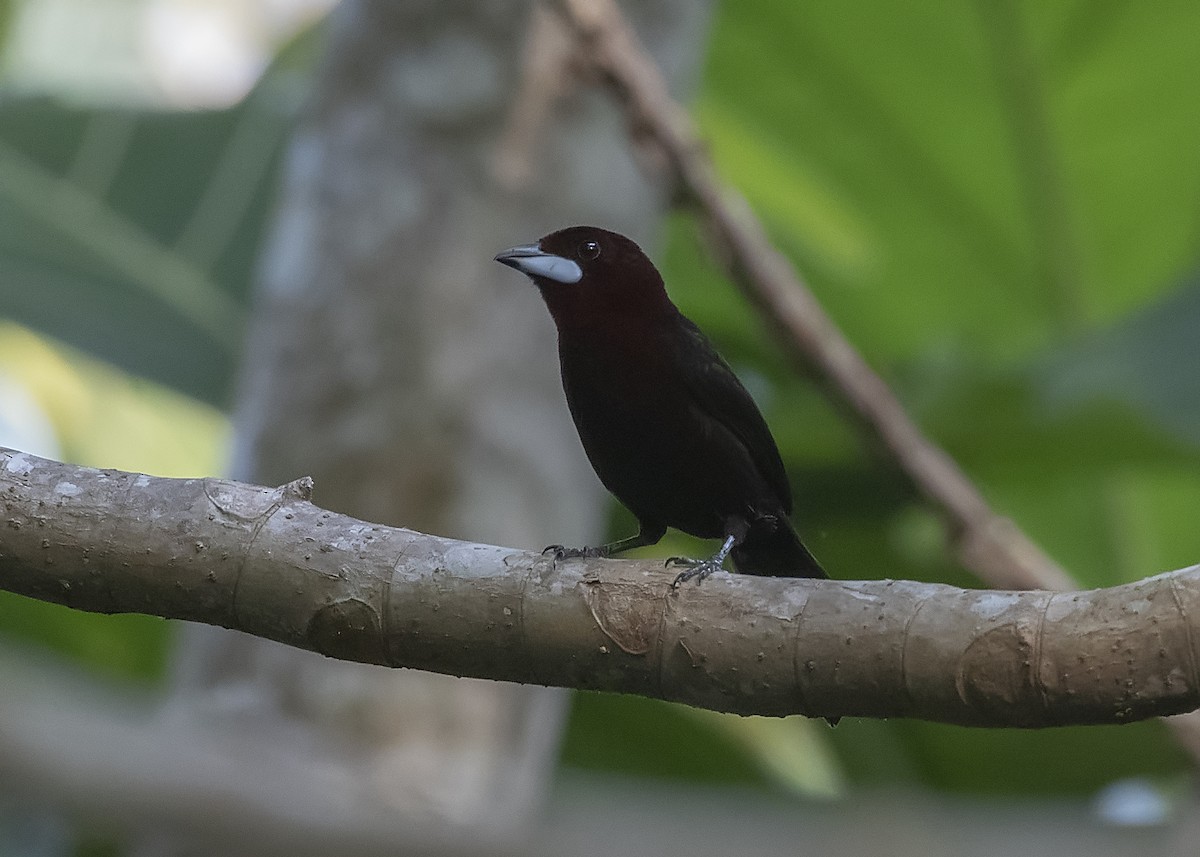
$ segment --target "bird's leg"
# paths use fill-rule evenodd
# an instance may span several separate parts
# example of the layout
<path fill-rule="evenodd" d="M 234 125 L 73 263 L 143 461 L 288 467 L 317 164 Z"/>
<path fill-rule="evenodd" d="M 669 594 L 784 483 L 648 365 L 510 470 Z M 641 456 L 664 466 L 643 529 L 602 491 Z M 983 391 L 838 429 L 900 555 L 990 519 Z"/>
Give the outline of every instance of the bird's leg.
<path fill-rule="evenodd" d="M 711 557 L 705 560 L 698 560 L 685 557 L 671 557 L 666 562 L 667 566 L 678 565 L 688 566 L 675 579 L 672 584 L 673 589 L 678 588 L 682 583 L 695 578 L 698 584 L 706 577 L 721 569 L 725 560 L 736 541 L 736 535 L 728 535 L 719 551 Z"/>
<path fill-rule="evenodd" d="M 550 545 L 543 550 L 543 554 L 552 553 L 556 559 L 607 557 L 639 547 L 656 544 L 665 535 L 666 527 L 658 525 L 649 525 L 640 522 L 638 534 L 600 546 L 572 548 L 561 545 Z"/>

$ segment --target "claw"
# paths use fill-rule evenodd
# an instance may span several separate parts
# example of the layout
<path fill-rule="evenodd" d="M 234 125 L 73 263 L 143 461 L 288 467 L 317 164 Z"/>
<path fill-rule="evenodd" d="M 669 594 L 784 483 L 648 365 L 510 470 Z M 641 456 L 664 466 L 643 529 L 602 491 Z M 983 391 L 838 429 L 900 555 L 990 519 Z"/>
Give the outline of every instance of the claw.
<path fill-rule="evenodd" d="M 722 565 L 712 558 L 705 560 L 694 560 L 684 557 L 673 557 L 667 563 L 673 565 L 689 565 L 690 567 L 679 573 L 671 584 L 672 589 L 678 589 L 680 585 L 695 578 L 698 586 L 701 581 L 715 572 L 722 569 Z"/>
<path fill-rule="evenodd" d="M 552 553 L 556 560 L 560 560 L 568 558 L 592 558 L 601 557 L 606 555 L 604 546 L 592 547 L 584 547 L 574 548 L 561 545 L 550 545 L 543 549 L 542 554 Z"/>
<path fill-rule="evenodd" d="M 671 557 L 666 561 L 665 566 L 679 565 L 688 566 L 686 570 L 677 575 L 671 585 L 672 589 L 677 589 L 683 583 L 694 578 L 697 580 L 697 585 L 705 578 L 717 571 L 722 569 L 724 561 L 728 555 L 735 541 L 735 536 L 729 535 L 725 540 L 720 550 L 713 556 L 705 560 L 697 560 L 686 557 Z"/>

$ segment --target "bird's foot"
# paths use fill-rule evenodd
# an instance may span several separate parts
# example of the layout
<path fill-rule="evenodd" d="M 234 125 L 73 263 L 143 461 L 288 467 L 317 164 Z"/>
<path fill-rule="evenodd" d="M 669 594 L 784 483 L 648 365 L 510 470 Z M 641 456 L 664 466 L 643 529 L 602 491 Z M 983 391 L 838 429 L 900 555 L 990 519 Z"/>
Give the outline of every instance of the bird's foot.
<path fill-rule="evenodd" d="M 715 557 L 699 560 L 687 557 L 677 556 L 667 559 L 664 565 L 668 567 L 677 566 L 685 566 L 685 570 L 679 573 L 671 584 L 672 589 L 677 589 L 682 584 L 695 578 L 698 585 L 704 579 L 722 568 L 722 562 Z"/>
<path fill-rule="evenodd" d="M 542 551 L 543 555 L 550 554 L 557 560 L 572 558 L 589 558 L 604 557 L 608 554 L 605 546 L 588 547 L 588 546 L 575 548 L 558 545 L 549 545 Z"/>

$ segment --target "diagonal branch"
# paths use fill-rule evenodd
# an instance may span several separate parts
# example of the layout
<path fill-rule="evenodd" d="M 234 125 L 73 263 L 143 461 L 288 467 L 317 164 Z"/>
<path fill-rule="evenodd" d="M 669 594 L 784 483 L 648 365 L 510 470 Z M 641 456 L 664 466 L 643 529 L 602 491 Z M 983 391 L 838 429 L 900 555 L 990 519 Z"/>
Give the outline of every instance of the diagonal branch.
<path fill-rule="evenodd" d="M 793 359 L 820 382 L 830 400 L 848 416 L 871 445 L 883 449 L 946 522 L 960 561 L 990 586 L 1065 590 L 1077 587 L 1071 577 L 1009 519 L 995 513 L 955 462 L 920 431 L 891 391 L 834 324 L 784 256 L 775 250 L 744 198 L 720 180 L 686 111 L 672 100 L 661 75 L 622 16 L 614 0 L 552 0 L 576 38 L 580 62 L 604 82 L 626 110 L 634 139 L 657 150 L 666 162 L 683 197 L 699 211 L 724 256 L 730 276 L 763 315 Z M 1195 714 L 1167 720 L 1176 738 L 1196 760 L 1200 760 L 1200 718 Z"/>
<path fill-rule="evenodd" d="M 452 540 L 372 524 L 324 510 L 309 502 L 309 479 L 272 489 L 215 479 L 169 479 L 67 465 L 0 448 L 0 588 L 96 613 L 138 612 L 229 627 L 341 659 L 502 680 L 633 693 L 739 714 L 910 717 L 981 726 L 1040 726 L 1122 722 L 1192 710 L 1200 704 L 1194 645 L 1200 613 L 1200 566 L 1109 589 L 1075 593 L 981 591 L 903 581 L 836 582 L 719 575 L 699 586 L 672 590 L 673 573 L 657 563 L 601 560 L 554 562 L 538 554 Z"/>
<path fill-rule="evenodd" d="M 578 39 L 579 56 L 586 70 L 599 77 L 624 107 L 635 141 L 653 146 L 662 156 L 682 195 L 703 217 L 734 282 L 759 309 L 793 359 L 816 378 L 831 399 L 874 446 L 881 447 L 945 520 L 962 564 L 990 585 L 1008 588 L 1075 589 L 1071 577 L 1011 522 L 991 509 L 975 486 L 943 450 L 927 438 L 909 416 L 893 393 L 834 324 L 786 258 L 773 247 L 765 231 L 743 198 L 719 178 L 686 111 L 671 99 L 661 73 L 642 48 L 613 0 L 558 0 L 554 4 Z"/>

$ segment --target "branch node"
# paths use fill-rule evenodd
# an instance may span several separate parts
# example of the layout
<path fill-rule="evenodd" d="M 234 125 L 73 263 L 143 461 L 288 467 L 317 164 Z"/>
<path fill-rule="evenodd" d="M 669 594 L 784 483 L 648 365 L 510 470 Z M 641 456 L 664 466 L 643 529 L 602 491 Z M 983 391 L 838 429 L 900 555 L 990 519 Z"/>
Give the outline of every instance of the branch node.
<path fill-rule="evenodd" d="M 280 487 L 280 491 L 285 498 L 296 499 L 307 502 L 311 502 L 313 493 L 314 485 L 313 479 L 309 476 L 303 476 Z"/>

